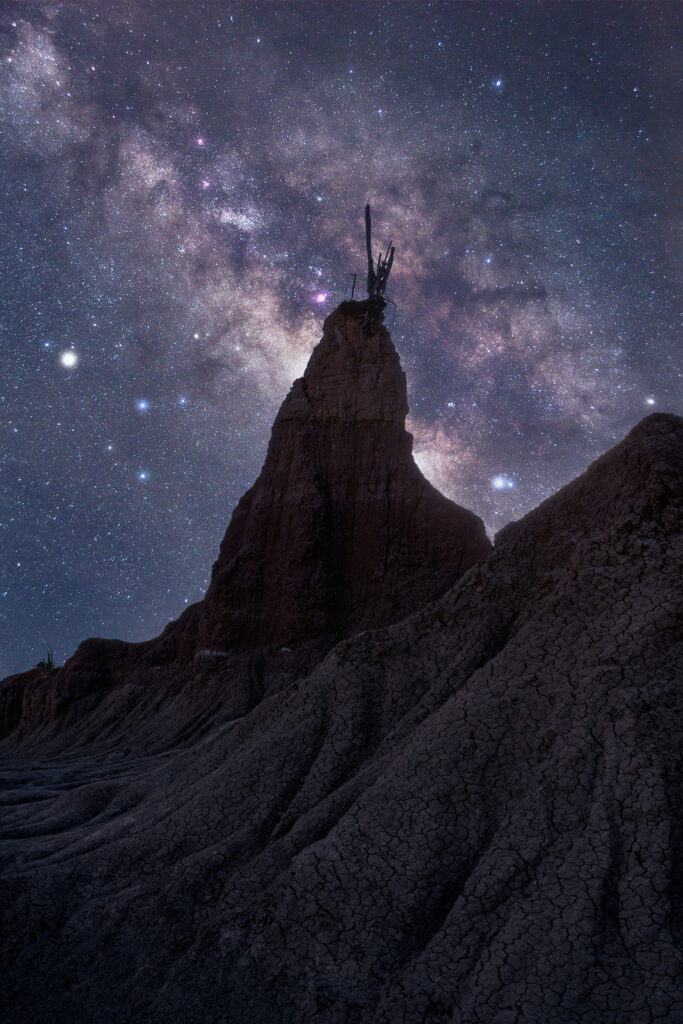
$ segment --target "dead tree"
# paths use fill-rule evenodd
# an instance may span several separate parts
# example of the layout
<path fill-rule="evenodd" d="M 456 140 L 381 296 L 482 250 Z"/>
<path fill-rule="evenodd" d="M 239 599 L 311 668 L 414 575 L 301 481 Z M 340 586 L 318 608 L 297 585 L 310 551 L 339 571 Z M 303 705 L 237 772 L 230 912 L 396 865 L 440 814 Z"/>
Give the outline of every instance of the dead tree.
<path fill-rule="evenodd" d="M 381 251 L 378 257 L 376 270 L 375 268 L 372 254 L 371 233 L 371 218 L 370 207 L 368 203 L 365 208 L 366 244 L 368 264 L 367 287 L 368 295 L 370 299 L 383 297 L 393 262 L 395 250 L 391 241 L 383 260 Z"/>

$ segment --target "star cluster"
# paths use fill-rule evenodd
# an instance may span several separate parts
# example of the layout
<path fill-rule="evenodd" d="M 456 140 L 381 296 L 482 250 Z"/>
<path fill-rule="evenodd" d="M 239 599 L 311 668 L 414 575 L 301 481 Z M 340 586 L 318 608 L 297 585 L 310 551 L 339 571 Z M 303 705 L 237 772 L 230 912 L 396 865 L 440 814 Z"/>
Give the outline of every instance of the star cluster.
<path fill-rule="evenodd" d="M 681 408 L 676 376 L 678 228 L 675 118 L 682 16 L 678 4 L 390 2 L 186 3 L 14 2 L 0 8 L 0 170 L 3 302 L 0 307 L 0 547 L 0 676 L 31 666 L 50 649 L 60 662 L 89 634 L 145 639 L 201 595 L 233 506 L 260 470 L 272 417 L 320 336 L 323 316 L 350 293 L 351 275 L 364 269 L 363 206 L 370 200 L 377 247 L 393 238 L 397 253 L 389 289 L 388 324 L 408 375 L 416 459 L 436 486 L 483 517 L 491 534 L 567 482 L 648 412 Z"/>

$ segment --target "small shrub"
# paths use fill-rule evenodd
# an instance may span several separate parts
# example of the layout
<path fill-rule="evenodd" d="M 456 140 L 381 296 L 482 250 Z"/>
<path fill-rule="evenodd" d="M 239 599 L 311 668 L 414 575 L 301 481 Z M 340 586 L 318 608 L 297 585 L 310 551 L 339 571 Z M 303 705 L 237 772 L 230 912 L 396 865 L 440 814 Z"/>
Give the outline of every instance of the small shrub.
<path fill-rule="evenodd" d="M 48 651 L 47 656 L 36 663 L 35 667 L 44 669 L 51 673 L 54 670 L 55 664 L 52 651 Z"/>

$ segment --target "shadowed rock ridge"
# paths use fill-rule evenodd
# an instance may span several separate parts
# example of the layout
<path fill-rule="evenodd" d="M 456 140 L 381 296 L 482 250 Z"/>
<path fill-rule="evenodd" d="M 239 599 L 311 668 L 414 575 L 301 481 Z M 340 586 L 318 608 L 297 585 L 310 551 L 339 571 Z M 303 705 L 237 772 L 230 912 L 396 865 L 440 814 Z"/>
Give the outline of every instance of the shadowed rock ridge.
<path fill-rule="evenodd" d="M 0 822 L 0 956 L 6 1019 L 15 1023 L 277 1024 L 680 1024 L 683 1020 L 683 698 L 680 631 L 683 420 L 664 414 L 650 416 L 571 484 L 497 536 L 493 556 L 471 568 L 448 592 L 398 624 L 353 636 L 336 646 L 314 670 L 231 723 L 217 716 L 202 737 L 149 758 L 126 752 L 125 718 L 108 749 L 68 747 L 83 725 L 64 734 L 60 754 L 4 741 Z"/>
<path fill-rule="evenodd" d="M 388 332 L 382 325 L 381 301 L 344 302 L 325 320 L 323 337 L 314 350 L 303 377 L 295 381 L 274 422 L 265 463 L 257 481 L 238 503 L 225 535 L 206 596 L 165 629 L 161 636 L 142 645 L 95 639 L 84 642 L 64 668 L 50 675 L 37 671 L 16 677 L 0 694 L 0 735 L 20 726 L 23 732 L 88 712 L 101 695 L 121 686 L 143 685 L 149 693 L 183 687 L 191 680 L 218 685 L 223 678 L 232 691 L 234 713 L 246 711 L 264 694 L 314 665 L 342 637 L 396 621 L 442 594 L 474 563 L 488 556 L 492 548 L 479 518 L 443 496 L 425 479 L 412 459 L 412 436 L 404 429 L 408 407 L 405 376 Z"/>

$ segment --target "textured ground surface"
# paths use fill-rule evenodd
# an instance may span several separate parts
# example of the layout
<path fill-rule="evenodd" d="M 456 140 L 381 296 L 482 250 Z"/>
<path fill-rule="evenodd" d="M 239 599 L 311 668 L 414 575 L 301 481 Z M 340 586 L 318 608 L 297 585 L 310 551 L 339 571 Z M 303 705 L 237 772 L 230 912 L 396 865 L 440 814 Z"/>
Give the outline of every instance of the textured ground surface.
<path fill-rule="evenodd" d="M 143 712 L 132 697 L 127 717 L 120 692 L 54 737 L 3 743 L 0 866 L 2 1020 L 16 1024 L 194 1023 L 211 1024 L 421 1024 L 656 1024 L 683 1021 L 683 847 L 681 806 L 683 691 L 675 629 L 680 617 L 681 420 L 652 416 L 565 490 L 500 534 L 492 558 L 472 568 L 445 596 L 398 625 L 356 636 L 338 645 L 314 671 L 231 722 L 229 703 L 207 689 L 204 715 L 197 715 L 198 694 L 178 692 Z"/>

